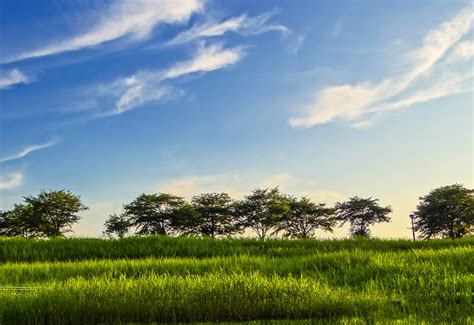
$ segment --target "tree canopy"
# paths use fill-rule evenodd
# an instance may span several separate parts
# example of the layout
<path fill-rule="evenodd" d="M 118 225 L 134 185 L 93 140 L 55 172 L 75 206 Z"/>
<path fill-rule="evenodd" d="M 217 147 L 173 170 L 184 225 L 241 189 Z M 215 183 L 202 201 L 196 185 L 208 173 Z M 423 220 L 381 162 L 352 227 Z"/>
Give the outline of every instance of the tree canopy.
<path fill-rule="evenodd" d="M 89 209 L 81 201 L 80 197 L 65 190 L 57 191 L 41 191 L 39 195 L 24 197 L 24 203 L 16 204 L 11 211 L 2 212 L 0 219 L 0 233 L 4 235 L 30 237 L 55 237 L 62 236 L 66 233 L 72 231 L 71 226 L 81 220 L 77 213 Z"/>
<path fill-rule="evenodd" d="M 277 187 L 269 189 L 257 189 L 240 201 L 236 202 L 235 207 L 236 214 L 241 221 L 242 227 L 248 227 L 254 230 L 258 237 L 261 239 L 277 234 L 280 230 L 279 226 L 282 221 L 283 214 L 287 212 L 289 208 L 288 199 L 282 195 Z"/>
<path fill-rule="evenodd" d="M 177 217 L 177 213 L 181 207 L 185 204 L 185 200 L 181 197 L 166 193 L 161 193 L 157 194 L 142 194 L 130 203 L 124 206 L 124 210 L 130 219 L 130 224 L 138 230 L 138 234 L 149 235 L 168 235 L 173 233 L 173 219 Z"/>
<path fill-rule="evenodd" d="M 203 193 L 192 198 L 191 205 L 195 212 L 187 215 L 191 217 L 187 219 L 187 220 L 183 218 L 183 223 L 180 227 L 190 234 L 215 237 L 216 236 L 223 236 L 235 234 L 241 230 L 238 222 L 235 217 L 233 209 L 233 199 L 226 193 Z"/>
<path fill-rule="evenodd" d="M 349 234 L 354 237 L 371 237 L 370 226 L 382 222 L 390 222 L 391 206 L 380 206 L 376 198 L 361 198 L 355 195 L 344 202 L 337 202 L 334 207 L 328 207 L 323 203 L 314 203 L 307 197 L 298 198 L 282 194 L 278 187 L 262 189 L 258 188 L 241 200 L 235 201 L 226 193 L 204 193 L 194 196 L 188 201 L 182 197 L 167 193 L 141 194 L 131 202 L 124 205 L 122 213 L 110 215 L 104 225 L 103 235 L 122 237 L 129 233 L 139 235 L 188 235 L 218 237 L 242 233 L 247 229 L 252 229 L 260 240 L 279 234 L 291 238 L 304 238 L 313 237 L 318 229 L 331 232 L 338 222 L 340 227 L 350 223 Z M 42 191 L 36 196 L 25 196 L 22 203 L 16 204 L 10 211 L 0 211 L 0 236 L 45 237 L 58 237 L 72 231 L 72 226 L 80 220 L 79 212 L 89 209 L 82 202 L 80 197 L 66 190 Z M 436 188 L 421 198 L 416 210 L 411 216 L 413 220 L 413 228 L 420 233 L 420 237 L 428 239 L 438 237 L 459 238 L 473 233 L 474 223 L 474 191 L 457 184 Z"/>
<path fill-rule="evenodd" d="M 337 220 L 341 222 L 340 227 L 341 227 L 348 222 L 350 223 L 350 234 L 354 237 L 370 237 L 371 233 L 369 227 L 371 225 L 382 222 L 389 222 L 391 218 L 387 215 L 392 212 L 391 206 L 381 207 L 377 202 L 380 200 L 373 198 L 362 198 L 355 196 L 344 202 L 337 202 L 335 206 L 337 213 Z"/>
<path fill-rule="evenodd" d="M 117 214 L 115 213 L 109 216 L 104 225 L 105 226 L 104 235 L 108 236 L 112 236 L 116 235 L 120 238 L 124 237 L 129 230 L 131 226 L 131 222 L 129 217 L 124 213 Z"/>
<path fill-rule="evenodd" d="M 287 202 L 288 206 L 286 213 L 284 213 L 279 229 L 283 232 L 285 237 L 300 238 L 305 238 L 312 237 L 316 229 L 320 229 L 331 232 L 336 223 L 334 208 L 327 208 L 325 204 L 316 204 L 310 201 L 310 199 L 306 197 L 302 197 L 301 199 L 289 198 Z"/>
<path fill-rule="evenodd" d="M 459 238 L 469 234 L 473 232 L 474 222 L 474 191 L 466 188 L 459 184 L 438 187 L 425 196 L 420 197 L 420 201 L 414 214 L 414 222 L 415 228 L 421 235 L 421 237 L 427 239 L 440 236 L 440 237 Z"/>

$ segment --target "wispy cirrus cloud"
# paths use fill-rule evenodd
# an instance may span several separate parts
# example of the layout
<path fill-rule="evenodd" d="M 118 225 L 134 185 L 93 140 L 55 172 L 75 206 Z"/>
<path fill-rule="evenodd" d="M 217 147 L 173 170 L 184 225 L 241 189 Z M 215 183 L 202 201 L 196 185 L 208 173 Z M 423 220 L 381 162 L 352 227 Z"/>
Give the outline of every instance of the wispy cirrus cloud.
<path fill-rule="evenodd" d="M 276 10 L 252 17 L 245 14 L 229 18 L 223 21 L 209 20 L 203 23 L 195 25 L 189 29 L 180 33 L 172 39 L 164 44 L 167 46 L 175 46 L 207 38 L 222 36 L 230 31 L 245 36 L 250 36 L 259 35 L 266 32 L 275 31 L 281 33 L 285 41 L 289 51 L 296 54 L 303 45 L 305 39 L 304 35 L 298 34 L 286 26 L 277 22 L 271 21 L 272 17 L 276 14 Z"/>
<path fill-rule="evenodd" d="M 455 62 L 469 60 L 473 58 L 474 56 L 474 41 L 468 40 L 456 44 L 458 45 L 453 49 L 453 50 L 451 54 L 448 59 L 449 62 Z"/>
<path fill-rule="evenodd" d="M 115 108 L 100 115 L 103 116 L 114 115 L 118 115 L 149 102 L 156 102 L 164 100 L 167 98 L 178 97 L 182 94 L 177 88 L 161 84 L 156 79 L 148 79 L 145 77 L 133 76 L 124 80 L 123 81 L 123 89 L 115 102 Z"/>
<path fill-rule="evenodd" d="M 23 183 L 23 179 L 24 177 L 22 173 L 18 172 L 13 172 L 5 176 L 0 176 L 0 190 L 9 190 L 15 188 L 19 186 Z"/>
<path fill-rule="evenodd" d="M 193 13 L 201 12 L 203 10 L 204 0 L 119 0 L 112 4 L 104 13 L 99 20 L 84 32 L 70 37 L 61 41 L 52 43 L 43 47 L 28 51 L 16 54 L 10 57 L 0 59 L 0 63 L 9 63 L 37 57 L 42 57 L 99 45 L 114 40 L 126 37 L 130 40 L 135 41 L 143 39 L 149 36 L 157 25 L 162 24 L 170 24 L 186 22 Z"/>
<path fill-rule="evenodd" d="M 182 91 L 167 83 L 168 80 L 174 79 L 188 75 L 199 73 L 205 73 L 225 68 L 235 64 L 244 57 L 245 53 L 243 47 L 225 48 L 220 43 L 207 46 L 203 45 L 199 47 L 191 59 L 183 62 L 179 62 L 167 69 L 156 71 L 142 71 L 128 77 L 118 79 L 110 85 L 103 87 L 100 95 L 115 98 L 115 108 L 99 115 L 118 115 L 149 102 L 155 102 L 182 95 Z"/>
<path fill-rule="evenodd" d="M 290 125 L 294 127 L 310 127 L 338 120 L 349 121 L 356 128 L 366 127 L 374 124 L 377 115 L 384 111 L 397 109 L 441 97 L 472 90 L 472 72 L 468 69 L 452 74 L 449 78 L 445 78 L 443 68 L 448 65 L 465 57 L 469 57 L 469 44 L 458 43 L 471 30 L 474 19 L 474 14 L 469 6 L 461 11 L 452 19 L 445 22 L 427 34 L 423 41 L 423 46 L 411 52 L 408 56 L 412 67 L 405 73 L 399 76 L 385 78 L 379 82 L 364 82 L 352 85 L 348 84 L 343 85 L 326 87 L 318 91 L 313 102 L 307 109 L 307 117 L 290 118 Z M 418 82 L 428 75 L 430 73 L 430 81 L 422 88 L 416 87 Z M 446 55 L 454 48 L 453 56 L 459 58 L 443 60 Z M 462 46 L 459 50 L 455 45 Z"/>
<path fill-rule="evenodd" d="M 13 69 L 8 71 L 2 72 L 0 72 L 0 89 L 7 89 L 17 84 L 26 83 L 28 82 L 28 79 L 26 75 L 20 71 L 16 69 Z"/>
<path fill-rule="evenodd" d="M 220 36 L 228 32 L 236 32 L 243 35 L 256 35 L 271 31 L 276 31 L 280 32 L 284 35 L 288 35 L 293 32 L 286 26 L 279 23 L 270 22 L 270 19 L 274 16 L 275 12 L 269 12 L 254 17 L 250 17 L 246 14 L 244 14 L 224 20 L 220 22 L 214 21 L 208 21 L 199 25 L 195 25 L 190 29 L 179 34 L 165 44 L 165 45 L 170 46 L 179 45 L 201 39 L 206 38 Z"/>
<path fill-rule="evenodd" d="M 238 62 L 244 55 L 244 50 L 241 46 L 227 49 L 223 48 L 222 44 L 214 44 L 209 46 L 201 46 L 196 52 L 193 58 L 188 61 L 178 63 L 160 74 L 159 80 L 174 79 L 185 75 L 202 72 L 208 72 L 220 69 L 225 68 Z"/>
<path fill-rule="evenodd" d="M 36 144 L 27 146 L 16 153 L 15 153 L 11 155 L 0 158 L 0 162 L 3 162 L 22 158 L 35 151 L 36 151 L 50 147 L 56 145 L 60 142 L 59 139 L 53 139 L 53 140 L 40 144 Z"/>

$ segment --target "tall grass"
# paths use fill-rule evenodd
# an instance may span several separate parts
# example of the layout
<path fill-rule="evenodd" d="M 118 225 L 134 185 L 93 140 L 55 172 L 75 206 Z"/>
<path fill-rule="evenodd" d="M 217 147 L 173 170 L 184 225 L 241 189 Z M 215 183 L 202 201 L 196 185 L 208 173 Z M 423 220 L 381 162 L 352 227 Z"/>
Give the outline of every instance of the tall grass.
<path fill-rule="evenodd" d="M 453 249 L 408 251 L 398 252 L 382 252 L 368 253 L 362 250 L 333 252 L 307 256 L 278 258 L 261 256 L 238 255 L 230 257 L 216 257 L 199 259 L 187 258 L 166 258 L 160 259 L 150 258 L 131 260 L 122 259 L 116 260 L 89 260 L 69 262 L 6 263 L 0 266 L 0 285 L 7 286 L 21 286 L 52 281 L 62 281 L 79 277 L 83 278 L 102 277 L 114 278 L 125 277 L 132 278 L 145 275 L 160 275 L 164 274 L 185 276 L 191 274 L 197 275 L 211 273 L 248 273 L 257 271 L 265 275 L 271 275 L 276 274 L 286 276 L 292 275 L 297 276 L 303 275 L 317 278 L 331 285 L 344 285 L 355 286 L 370 279 L 395 279 L 393 275 L 412 277 L 457 274 L 467 275 L 474 273 L 474 252 L 468 247 L 458 247 Z"/>
<path fill-rule="evenodd" d="M 358 323 L 374 322 L 435 323 L 468 323 L 473 321 L 472 302 L 474 275 L 474 239 L 428 241 L 424 242 L 369 240 L 340 240 L 328 241 L 306 240 L 271 240 L 262 242 L 251 239 L 211 239 L 146 237 L 117 240 L 77 239 L 36 240 L 14 239 L 0 239 L 2 262 L 0 266 L 0 324 L 81 324 L 135 322 L 209 322 L 223 321 L 244 322 L 263 320 L 300 320 L 307 319 L 307 323 L 353 322 Z M 31 290 L 16 290 L 17 286 Z"/>
<path fill-rule="evenodd" d="M 0 293 L 0 315 L 5 323 L 15 322 L 56 324 L 73 323 L 80 324 L 106 322 L 140 322 L 237 321 L 261 319 L 300 319 L 311 318 L 335 320 L 342 317 L 360 317 L 377 320 L 383 317 L 387 320 L 401 318 L 411 315 L 419 320 L 432 322 L 467 320 L 472 312 L 472 279 L 453 277 L 442 279 L 412 279 L 396 276 L 401 292 L 387 290 L 376 281 L 370 281 L 364 291 L 355 291 L 345 287 L 331 287 L 311 277 L 300 277 L 272 275 L 267 276 L 254 272 L 249 274 L 213 274 L 180 276 L 160 275 L 150 275 L 131 279 L 123 277 L 117 279 L 105 277 L 85 279 L 80 278 L 59 282 L 51 282 L 32 291 Z M 416 294 L 402 294 L 414 289 L 416 285 Z"/>
<path fill-rule="evenodd" d="M 241 320 L 284 318 L 292 319 L 316 317 L 321 318 L 335 318 L 345 315 L 369 315 L 386 303 L 384 296 L 378 296 L 362 294 L 354 295 L 350 291 L 326 286 L 310 278 L 298 277 L 263 276 L 258 273 L 251 274 L 215 274 L 199 276 L 191 275 L 180 277 L 166 275 L 141 277 L 136 279 L 110 279 L 106 277 L 88 279 L 77 279 L 51 283 L 46 287 L 24 293 L 1 294 L 0 312 L 4 321 L 52 323 L 62 324 L 67 322 L 82 323 L 114 322 L 126 320 L 132 322 L 152 322 Z"/>
<path fill-rule="evenodd" d="M 412 241 L 406 240 L 351 239 L 341 240 L 295 240 L 273 239 L 262 241 L 254 239 L 222 239 L 181 237 L 175 238 L 169 237 L 152 236 L 148 237 L 136 237 L 113 240 L 80 238 L 42 240 L 15 238 L 0 238 L 0 263 L 7 261 L 13 262 L 28 261 L 75 261 L 89 259 L 107 259 L 157 257 L 190 257 L 197 258 L 221 256 L 244 255 L 281 257 L 302 256 L 310 254 L 330 252 L 346 250 L 397 251 L 423 248 L 436 249 L 464 246 L 472 247 L 474 243 L 474 237 L 457 240 Z"/>

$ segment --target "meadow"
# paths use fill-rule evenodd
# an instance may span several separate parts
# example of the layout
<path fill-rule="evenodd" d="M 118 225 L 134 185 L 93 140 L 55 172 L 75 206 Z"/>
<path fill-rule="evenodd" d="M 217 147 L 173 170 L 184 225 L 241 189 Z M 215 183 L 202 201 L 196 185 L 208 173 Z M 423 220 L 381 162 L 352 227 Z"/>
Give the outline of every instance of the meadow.
<path fill-rule="evenodd" d="M 332 240 L 273 240 L 149 237 L 136 237 L 115 240 L 95 239 L 52 239 L 48 240 L 9 238 L 0 239 L 0 324 L 80 324 L 134 322 L 180 323 L 185 322 L 265 322 L 286 323 L 290 321 L 308 323 L 385 323 L 389 322 L 412 323 L 470 323 L 474 320 L 472 304 L 474 276 L 474 238 L 423 241 L 360 239 Z"/>

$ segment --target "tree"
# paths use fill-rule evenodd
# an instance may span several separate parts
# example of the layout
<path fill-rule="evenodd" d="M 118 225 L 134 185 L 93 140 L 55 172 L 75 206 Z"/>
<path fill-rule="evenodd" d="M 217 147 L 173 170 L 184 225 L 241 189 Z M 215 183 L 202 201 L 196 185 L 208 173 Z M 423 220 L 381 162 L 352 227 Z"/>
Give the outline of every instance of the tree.
<path fill-rule="evenodd" d="M 276 235 L 279 231 L 279 226 L 282 221 L 283 214 L 287 212 L 289 208 L 287 198 L 282 195 L 277 187 L 269 189 L 256 189 L 248 196 L 246 196 L 244 200 L 239 201 L 234 204 L 236 216 L 240 219 L 241 227 L 249 227 L 254 230 L 257 235 L 260 239 L 264 239 L 268 236 Z"/>
<path fill-rule="evenodd" d="M 379 199 L 374 199 L 370 197 L 366 199 L 355 196 L 351 198 L 347 201 L 342 203 L 338 202 L 336 203 L 335 207 L 337 211 L 337 220 L 341 222 L 340 228 L 348 221 L 350 224 L 350 234 L 354 237 L 370 237 L 370 233 L 369 226 L 381 222 L 389 222 L 391 218 L 387 215 L 392 212 L 391 206 L 382 207 L 377 203 Z"/>
<path fill-rule="evenodd" d="M 19 228 L 19 224 L 15 218 L 14 217 L 12 211 L 0 211 L 0 236 L 21 236 L 21 233 Z"/>
<path fill-rule="evenodd" d="M 312 237 L 317 228 L 332 232 L 332 230 L 336 223 L 335 214 L 335 208 L 326 208 L 325 204 L 316 204 L 312 202 L 307 197 L 303 197 L 299 200 L 295 198 L 288 198 L 289 209 L 284 215 L 280 226 L 280 230 L 284 231 L 284 236 L 295 238 L 305 238 Z"/>
<path fill-rule="evenodd" d="M 173 219 L 177 218 L 177 214 L 180 208 L 185 204 L 185 200 L 181 197 L 165 193 L 161 193 L 159 194 L 143 194 L 138 197 L 132 202 L 124 206 L 125 213 L 129 216 L 131 225 L 137 229 L 139 234 L 150 235 L 154 234 L 163 235 L 168 235 L 173 233 Z"/>
<path fill-rule="evenodd" d="M 414 214 L 414 219 L 415 229 L 421 233 L 421 237 L 427 239 L 439 236 L 453 238 L 460 238 L 473 232 L 474 222 L 474 190 L 466 188 L 459 184 L 440 187 L 431 191 L 428 195 L 420 197 L 420 201 Z"/>
<path fill-rule="evenodd" d="M 25 204 L 31 208 L 31 216 L 33 222 L 39 219 L 40 232 L 44 234 L 47 237 L 53 237 L 62 236 L 67 232 L 71 232 L 72 224 L 76 223 L 81 219 L 76 213 L 89 209 L 81 201 L 80 196 L 75 195 L 66 190 L 60 190 L 47 192 L 43 191 L 37 196 L 30 196 L 25 198 Z"/>
<path fill-rule="evenodd" d="M 241 230 L 233 212 L 233 201 L 227 193 L 207 193 L 205 194 L 201 194 L 192 198 L 191 203 L 194 213 L 185 214 L 182 210 L 180 214 L 182 220 L 180 227 L 183 233 L 214 237 L 217 236 L 224 236 L 233 234 Z"/>
<path fill-rule="evenodd" d="M 108 219 L 106 221 L 104 225 L 105 229 L 103 233 L 108 236 L 111 236 L 116 235 L 120 238 L 123 238 L 126 233 L 128 232 L 130 227 L 131 227 L 131 223 L 130 219 L 125 213 L 117 214 L 113 213 L 115 214 L 110 215 Z"/>
<path fill-rule="evenodd" d="M 1 233 L 12 236 L 35 237 L 53 237 L 64 236 L 64 233 L 70 232 L 73 224 L 78 222 L 80 218 L 77 213 L 88 209 L 81 201 L 80 197 L 64 189 L 59 191 L 41 191 L 39 195 L 24 197 L 24 203 L 16 204 L 11 211 L 3 212 L 1 218 L 0 223 Z"/>
<path fill-rule="evenodd" d="M 12 210 L 3 212 L 0 218 L 0 234 L 6 236 L 35 237 L 46 237 L 42 231 L 43 226 L 42 225 L 43 221 L 39 215 L 33 214 L 32 206 L 25 204 L 16 204 Z"/>

